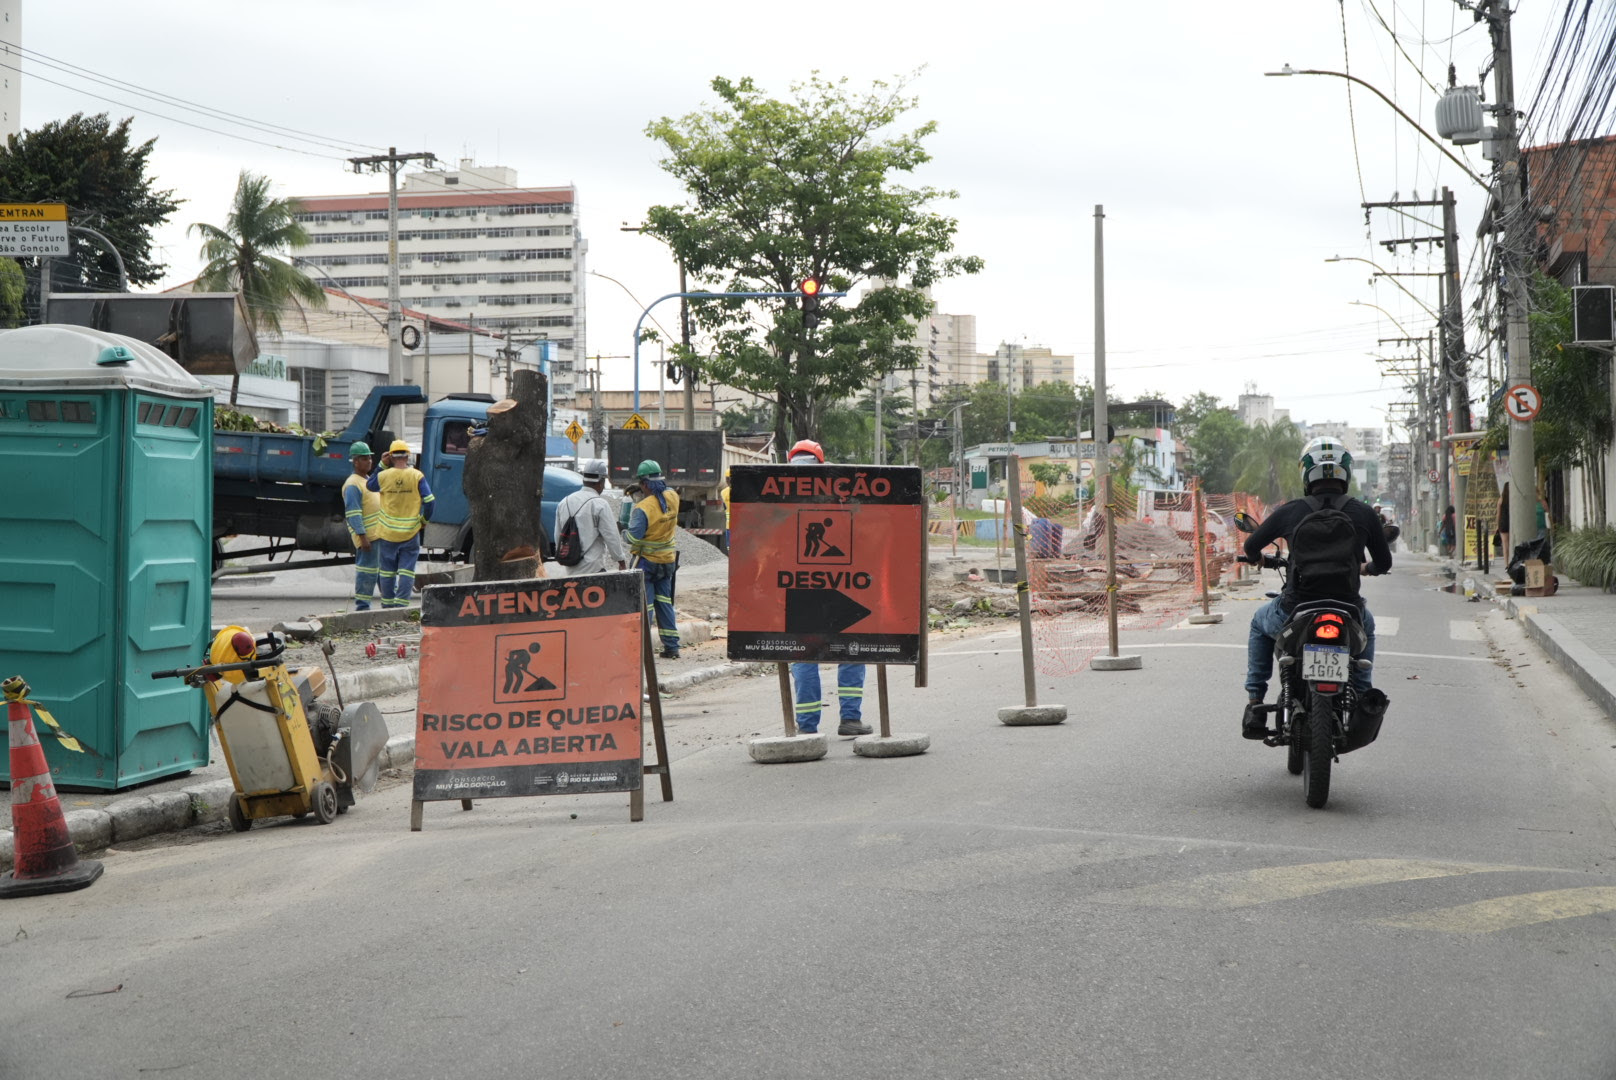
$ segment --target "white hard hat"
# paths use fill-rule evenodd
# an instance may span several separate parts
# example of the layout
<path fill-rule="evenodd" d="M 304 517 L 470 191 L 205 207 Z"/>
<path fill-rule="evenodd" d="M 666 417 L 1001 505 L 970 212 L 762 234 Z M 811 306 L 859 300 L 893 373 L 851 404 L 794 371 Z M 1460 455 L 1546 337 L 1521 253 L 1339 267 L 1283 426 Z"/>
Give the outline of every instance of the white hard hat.
<path fill-rule="evenodd" d="M 578 472 L 582 478 L 595 480 L 603 480 L 607 478 L 608 472 L 607 464 L 603 459 L 581 459 L 578 464 Z"/>

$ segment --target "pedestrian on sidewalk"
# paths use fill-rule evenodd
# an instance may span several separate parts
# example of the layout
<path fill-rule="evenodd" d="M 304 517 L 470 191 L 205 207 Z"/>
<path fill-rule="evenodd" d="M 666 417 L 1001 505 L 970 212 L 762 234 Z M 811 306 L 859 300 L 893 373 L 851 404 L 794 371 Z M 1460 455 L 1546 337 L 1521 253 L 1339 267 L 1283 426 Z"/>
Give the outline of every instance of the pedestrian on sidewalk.
<path fill-rule="evenodd" d="M 862 704 L 867 665 L 860 663 L 837 664 L 838 705 L 840 720 L 837 733 L 845 737 L 872 734 L 872 727 L 862 722 Z M 792 663 L 791 670 L 795 691 L 795 720 L 799 734 L 813 734 L 818 732 L 824 702 L 818 663 Z M 788 464 L 825 464 L 823 448 L 815 441 L 804 439 L 795 444 L 788 455 Z M 823 527 L 820 528 L 815 540 L 823 540 Z"/>
<path fill-rule="evenodd" d="M 678 563 L 677 526 L 680 501 L 678 494 L 667 486 L 658 462 L 648 459 L 638 465 L 637 476 L 643 496 L 633 506 L 628 527 L 629 549 L 636 558 L 636 566 L 645 576 L 649 611 L 653 611 L 661 644 L 661 657 L 673 660 L 679 659 L 680 642 L 674 606 L 675 582 Z"/>
<path fill-rule="evenodd" d="M 617 526 L 616 518 L 603 493 L 607 477 L 607 463 L 600 459 L 585 459 L 578 465 L 583 487 L 563 499 L 558 505 L 556 516 L 558 535 L 570 519 L 576 524 L 582 556 L 580 562 L 566 569 L 568 576 L 603 573 L 613 569 L 622 570 L 626 568 L 628 553 Z"/>
<path fill-rule="evenodd" d="M 1455 547 L 1456 533 L 1456 508 L 1450 504 L 1446 509 L 1439 528 L 1439 553 L 1444 558 L 1452 555 Z"/>
<path fill-rule="evenodd" d="M 379 580 L 382 608 L 408 607 L 413 592 L 415 572 L 420 550 L 420 534 L 425 522 L 431 519 L 435 498 L 423 473 L 410 465 L 411 453 L 405 440 L 394 440 L 384 458 L 385 468 L 369 477 L 365 487 L 379 495 L 380 515 L 376 531 L 379 549 Z"/>
<path fill-rule="evenodd" d="M 342 490 L 345 518 L 355 550 L 355 609 L 361 611 L 371 610 L 371 600 L 378 588 L 380 549 L 372 538 L 380 519 L 380 496 L 365 486 L 373 470 L 374 457 L 368 443 L 356 441 L 349 447 L 352 472 L 345 482 Z"/>

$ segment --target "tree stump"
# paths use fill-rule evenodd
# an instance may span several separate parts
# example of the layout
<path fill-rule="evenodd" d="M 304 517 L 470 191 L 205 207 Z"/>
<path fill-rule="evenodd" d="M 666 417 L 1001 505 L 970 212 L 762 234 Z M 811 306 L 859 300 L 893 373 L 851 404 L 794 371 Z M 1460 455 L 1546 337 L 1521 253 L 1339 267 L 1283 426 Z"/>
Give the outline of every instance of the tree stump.
<path fill-rule="evenodd" d="M 542 576 L 543 535 L 541 509 L 548 418 L 546 412 L 547 379 L 536 371 L 519 371 L 514 375 L 512 396 L 489 407 L 486 433 L 471 440 L 465 465 L 463 485 L 468 501 L 472 527 L 474 579 L 479 581 L 510 580 Z"/>

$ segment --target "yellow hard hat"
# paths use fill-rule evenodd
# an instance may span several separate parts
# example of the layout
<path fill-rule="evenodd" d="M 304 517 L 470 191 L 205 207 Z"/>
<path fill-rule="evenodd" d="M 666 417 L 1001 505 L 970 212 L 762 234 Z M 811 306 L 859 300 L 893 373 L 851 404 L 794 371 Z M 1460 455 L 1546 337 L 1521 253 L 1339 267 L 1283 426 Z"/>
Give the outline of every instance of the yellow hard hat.
<path fill-rule="evenodd" d="M 392 441 L 388 453 L 409 453 L 410 449 L 407 443 L 401 439 Z"/>
<path fill-rule="evenodd" d="M 234 625 L 223 628 L 214 638 L 209 655 L 210 664 L 219 665 L 236 663 L 256 657 L 256 645 L 251 631 L 244 627 Z M 246 681 L 245 673 L 238 671 L 220 673 L 220 677 L 235 684 Z"/>

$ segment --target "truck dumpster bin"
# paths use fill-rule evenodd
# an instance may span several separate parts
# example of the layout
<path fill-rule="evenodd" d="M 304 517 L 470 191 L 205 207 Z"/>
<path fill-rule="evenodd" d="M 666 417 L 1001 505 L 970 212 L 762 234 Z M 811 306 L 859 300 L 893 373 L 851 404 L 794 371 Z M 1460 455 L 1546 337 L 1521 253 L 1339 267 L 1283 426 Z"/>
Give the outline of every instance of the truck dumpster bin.
<path fill-rule="evenodd" d="M 212 391 L 154 347 L 110 333 L 72 326 L 42 325 L 0 333 L 0 466 L 8 496 L 0 510 L 0 666 L 27 679 L 36 697 L 87 750 L 76 754 L 46 738 L 45 755 L 59 787 L 115 790 L 200 767 L 210 760 L 206 703 L 179 680 L 154 682 L 149 673 L 200 662 L 210 635 Z M 9 754 L 0 752 L 0 779 L 9 782 Z"/>

